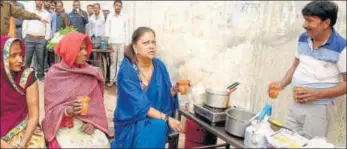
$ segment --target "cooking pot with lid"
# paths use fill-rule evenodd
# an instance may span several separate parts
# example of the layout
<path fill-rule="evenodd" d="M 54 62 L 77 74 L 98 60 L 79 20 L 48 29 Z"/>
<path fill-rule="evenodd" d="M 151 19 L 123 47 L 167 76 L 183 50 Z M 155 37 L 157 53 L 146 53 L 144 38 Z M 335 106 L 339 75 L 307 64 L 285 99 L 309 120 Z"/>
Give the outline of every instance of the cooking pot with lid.
<path fill-rule="evenodd" d="M 229 106 L 230 96 L 231 92 L 235 90 L 238 85 L 241 84 L 238 82 L 236 82 L 226 88 L 210 88 L 206 89 L 206 97 L 204 103 L 206 105 L 213 108 L 223 109 L 227 109 Z"/>
<path fill-rule="evenodd" d="M 213 88 L 208 88 L 206 91 L 206 98 L 204 104 L 210 107 L 215 108 L 226 109 L 229 105 L 229 98 L 230 100 L 229 90 L 225 89 Z"/>

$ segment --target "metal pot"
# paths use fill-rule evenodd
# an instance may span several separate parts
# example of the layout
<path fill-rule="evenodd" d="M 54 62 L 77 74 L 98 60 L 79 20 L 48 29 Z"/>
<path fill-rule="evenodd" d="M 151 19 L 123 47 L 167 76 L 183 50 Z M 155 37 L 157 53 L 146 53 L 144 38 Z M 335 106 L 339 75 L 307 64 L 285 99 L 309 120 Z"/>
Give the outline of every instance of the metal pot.
<path fill-rule="evenodd" d="M 242 137 L 244 137 L 246 127 L 250 124 L 249 121 L 250 119 L 256 115 L 256 114 L 249 112 L 243 109 L 235 108 L 231 108 L 227 110 L 226 111 L 226 115 L 227 115 L 225 127 L 225 131 L 235 136 Z"/>
<path fill-rule="evenodd" d="M 229 90 L 225 89 L 212 88 L 208 88 L 206 91 L 206 98 L 204 104 L 211 107 L 216 108 L 224 109 L 228 108 L 229 104 L 229 99 L 230 97 Z"/>

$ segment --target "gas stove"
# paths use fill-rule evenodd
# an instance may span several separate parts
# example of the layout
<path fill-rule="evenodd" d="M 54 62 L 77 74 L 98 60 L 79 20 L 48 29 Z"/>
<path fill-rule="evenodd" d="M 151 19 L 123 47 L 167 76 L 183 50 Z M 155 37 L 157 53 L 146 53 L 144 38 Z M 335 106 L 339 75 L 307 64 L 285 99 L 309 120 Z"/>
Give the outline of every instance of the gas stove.
<path fill-rule="evenodd" d="M 196 115 L 197 115 L 208 121 L 214 127 L 216 126 L 216 122 L 217 123 L 225 122 L 226 118 L 226 115 L 225 110 L 227 109 L 216 108 L 210 107 L 206 105 L 202 104 L 194 104 L 194 108 L 193 108 Z"/>

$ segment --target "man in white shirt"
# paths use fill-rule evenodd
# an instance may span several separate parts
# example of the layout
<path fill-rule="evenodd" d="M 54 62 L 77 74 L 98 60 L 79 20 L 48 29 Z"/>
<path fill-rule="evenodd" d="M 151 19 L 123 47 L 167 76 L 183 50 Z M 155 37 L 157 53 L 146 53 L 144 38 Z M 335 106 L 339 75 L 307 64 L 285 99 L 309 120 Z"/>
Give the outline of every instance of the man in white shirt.
<path fill-rule="evenodd" d="M 22 30 L 23 37 L 26 43 L 27 48 L 26 59 L 26 65 L 30 67 L 33 57 L 34 53 L 36 56 L 35 60 L 36 59 L 34 68 L 35 68 L 37 78 L 42 81 L 44 78 L 44 66 L 45 48 L 47 40 L 49 40 L 51 35 L 51 22 L 50 22 L 46 24 L 42 22 L 35 20 L 24 20 L 23 25 L 23 32 Z M 43 1 L 39 0 L 35 0 L 36 7 L 32 10 L 31 11 L 35 13 L 39 16 L 47 20 L 51 20 L 50 13 L 43 9 Z"/>
<path fill-rule="evenodd" d="M 90 20 L 93 15 L 94 13 L 94 9 L 93 5 L 90 4 L 88 5 L 87 6 L 88 20 L 89 20 Z M 90 21 L 87 22 L 89 23 L 87 24 L 86 25 L 86 34 L 89 35 L 90 38 L 92 36 L 92 32 L 91 25 Z"/>
<path fill-rule="evenodd" d="M 121 13 L 122 5 L 122 1 L 118 0 L 114 2 L 115 13 L 108 16 L 105 25 L 105 36 L 108 37 L 108 40 L 110 46 L 111 44 L 113 51 L 111 58 L 110 78 L 110 82 L 106 85 L 111 86 L 113 86 L 114 83 L 116 83 L 117 74 L 117 70 L 119 70 L 119 67 L 120 63 L 124 56 L 124 46 L 129 43 L 128 42 L 129 25 L 129 21 L 128 17 Z"/>
<path fill-rule="evenodd" d="M 98 3 L 96 3 L 93 5 L 94 9 L 94 13 L 90 18 L 90 24 L 91 32 L 91 36 L 98 36 L 102 37 L 105 36 L 105 18 L 101 12 L 100 9 L 100 4 Z"/>
<path fill-rule="evenodd" d="M 286 126 L 303 135 L 307 135 L 311 137 L 327 137 L 329 125 L 335 120 L 336 110 L 336 97 L 341 96 L 346 94 L 346 83 L 347 79 L 346 66 L 346 40 L 335 31 L 334 26 L 336 24 L 338 11 L 338 5 L 331 1 L 312 1 L 305 6 L 301 12 L 303 16 L 304 20 L 303 26 L 306 31 L 299 36 L 294 62 L 281 81 L 270 83 L 268 92 L 277 84 L 279 89 L 283 89 L 290 84 L 293 87 L 294 101 L 288 115 Z"/>

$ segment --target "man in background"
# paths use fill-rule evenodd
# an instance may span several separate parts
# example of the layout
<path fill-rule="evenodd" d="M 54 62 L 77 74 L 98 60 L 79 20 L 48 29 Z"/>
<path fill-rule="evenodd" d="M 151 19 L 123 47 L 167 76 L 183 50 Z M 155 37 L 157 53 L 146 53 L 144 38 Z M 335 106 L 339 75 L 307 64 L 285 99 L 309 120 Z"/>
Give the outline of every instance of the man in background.
<path fill-rule="evenodd" d="M 4 1 L 0 1 L 0 11 L 1 9 L 0 18 L 1 25 L 0 28 L 0 35 L 8 35 L 9 31 L 10 19 L 8 18 L 12 17 L 25 20 L 39 20 L 44 23 L 48 23 L 48 20 L 39 16 L 34 13 L 33 13 L 26 11 L 25 10 L 14 5 L 13 4 L 12 2 Z"/>
<path fill-rule="evenodd" d="M 44 8 L 48 13 L 49 11 L 49 13 L 51 17 L 51 29 L 50 40 L 53 37 L 56 32 L 56 17 L 57 17 L 55 12 L 51 7 L 51 6 L 53 2 L 53 0 L 45 0 L 44 3 Z"/>
<path fill-rule="evenodd" d="M 50 13 L 51 19 L 51 31 L 50 38 L 49 40 L 53 38 L 53 37 L 56 32 L 56 20 L 57 16 L 55 12 L 52 8 L 53 0 L 45 0 L 44 3 L 44 9 L 48 12 Z M 45 72 L 47 72 L 49 67 L 53 65 L 54 63 L 54 53 L 53 51 L 49 51 L 46 49 L 45 51 L 47 56 L 45 58 Z"/>
<path fill-rule="evenodd" d="M 15 19 L 15 23 L 16 27 L 17 38 L 23 39 L 22 36 L 22 29 L 23 19 Z M 24 5 L 16 0 L 12 0 L 13 4 L 16 6 L 25 10 L 25 9 Z"/>
<path fill-rule="evenodd" d="M 93 6 L 94 10 L 94 14 L 91 16 L 90 21 L 91 34 L 93 37 L 93 35 L 97 37 L 104 37 L 105 35 L 105 18 L 103 14 L 104 13 L 101 13 L 100 5 L 99 3 L 95 3 Z"/>
<path fill-rule="evenodd" d="M 89 19 L 94 13 L 94 8 L 92 4 L 88 4 L 90 5 L 87 5 L 87 9 L 88 17 Z"/>
<path fill-rule="evenodd" d="M 59 31 L 60 29 L 64 29 L 69 26 L 70 26 L 70 23 L 68 18 L 68 14 L 65 12 L 63 2 L 60 0 L 54 2 L 55 4 L 55 11 L 57 16 L 56 23 L 56 31 Z M 54 63 L 59 63 L 61 60 L 60 56 L 59 56 L 55 54 L 54 55 Z"/>
<path fill-rule="evenodd" d="M 29 68 L 31 66 L 33 55 L 36 54 L 35 63 L 35 64 L 34 68 L 36 73 L 36 77 L 40 80 L 43 81 L 44 77 L 44 64 L 45 54 L 46 48 L 45 48 L 47 40 L 49 40 L 51 35 L 51 24 L 49 23 L 45 24 L 41 22 L 34 20 L 25 20 L 23 23 L 23 37 L 25 41 L 27 47 L 26 60 L 26 64 Z M 46 20 L 51 20 L 50 14 L 44 9 L 43 8 L 43 1 L 39 0 L 35 0 L 36 7 L 32 10 L 31 11 L 35 13 L 42 18 Z"/>
<path fill-rule="evenodd" d="M 58 30 L 63 29 L 71 25 L 70 24 L 68 17 L 68 14 L 65 12 L 63 2 L 61 1 L 55 1 L 54 4 L 55 2 L 56 9 L 55 11 L 57 16 L 56 23 L 56 31 L 60 31 Z"/>
<path fill-rule="evenodd" d="M 77 31 L 81 33 L 86 34 L 86 25 L 88 22 L 88 15 L 85 11 L 81 10 L 80 6 L 80 2 L 77 0 L 75 0 L 73 3 L 73 8 L 72 12 L 70 12 L 68 16 L 69 20 L 69 21 L 71 25 L 72 26 L 77 29 Z"/>
<path fill-rule="evenodd" d="M 52 0 L 51 6 L 51 10 L 55 11 L 56 7 L 55 9 L 56 4 L 55 6 L 55 2 L 56 1 Z"/>
<path fill-rule="evenodd" d="M 91 4 L 87 5 L 87 7 L 88 19 L 89 21 L 93 15 L 94 13 L 94 8 L 92 4 Z M 90 21 L 87 22 L 89 23 L 87 24 L 86 25 L 86 34 L 89 35 L 90 38 L 92 35 L 92 30 Z"/>
<path fill-rule="evenodd" d="M 123 4 L 121 0 L 116 0 L 114 3 L 115 14 L 108 15 L 105 25 L 105 36 L 108 37 L 108 41 L 111 46 L 113 50 L 111 58 L 110 77 L 110 82 L 106 84 L 110 87 L 115 83 L 116 83 L 117 71 L 118 73 L 120 63 L 123 58 L 124 54 L 124 48 L 125 44 L 128 44 L 128 39 L 127 35 L 129 34 L 129 20 L 127 16 L 121 12 Z"/>

